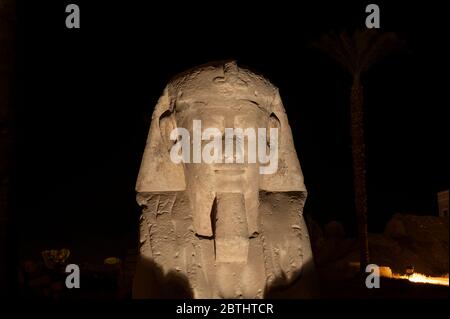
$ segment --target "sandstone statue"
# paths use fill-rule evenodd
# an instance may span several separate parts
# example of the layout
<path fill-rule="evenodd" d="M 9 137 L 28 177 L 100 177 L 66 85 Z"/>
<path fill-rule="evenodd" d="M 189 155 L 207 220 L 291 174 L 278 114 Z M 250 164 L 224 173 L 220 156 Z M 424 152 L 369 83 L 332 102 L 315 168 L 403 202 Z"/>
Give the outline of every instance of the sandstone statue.
<path fill-rule="evenodd" d="M 206 64 L 178 75 L 167 85 L 155 108 L 136 186 L 137 200 L 142 209 L 140 228 L 140 257 L 133 285 L 133 298 L 185 297 L 190 298 L 262 298 L 270 296 L 270 292 L 289 290 L 298 298 L 313 297 L 316 292 L 312 251 L 302 212 L 307 193 L 287 117 L 277 88 L 261 76 L 239 66 L 233 61 Z"/>

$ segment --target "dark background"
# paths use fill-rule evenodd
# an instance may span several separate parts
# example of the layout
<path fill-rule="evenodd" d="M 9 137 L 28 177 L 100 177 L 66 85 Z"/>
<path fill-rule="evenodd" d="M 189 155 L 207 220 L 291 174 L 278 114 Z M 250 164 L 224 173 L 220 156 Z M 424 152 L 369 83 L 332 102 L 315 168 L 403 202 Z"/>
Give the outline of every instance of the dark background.
<path fill-rule="evenodd" d="M 213 60 L 232 59 L 263 74 L 279 88 L 290 123 L 309 194 L 304 212 L 322 224 L 331 219 L 341 220 L 350 235 L 355 234 L 350 140 L 349 101 L 351 79 L 340 66 L 322 53 L 308 48 L 309 43 L 329 31 L 352 30 L 365 27 L 365 6 L 372 2 L 297 4 L 288 1 L 271 3 L 255 2 L 228 2 L 187 4 L 169 3 L 163 5 L 148 1 L 79 1 L 23 1 L 18 3 L 17 63 L 15 119 L 15 169 L 14 201 L 17 212 L 19 249 L 24 256 L 49 248 L 74 247 L 74 256 L 103 258 L 109 254 L 119 255 L 128 248 L 136 246 L 139 214 L 134 188 L 154 105 L 171 77 L 184 70 Z M 387 220 L 396 212 L 437 215 L 437 191 L 448 188 L 447 124 L 446 110 L 449 106 L 437 96 L 443 91 L 442 38 L 437 35 L 439 5 L 417 5 L 376 1 L 381 8 L 381 31 L 394 31 L 407 42 L 402 52 L 387 57 L 374 66 L 364 79 L 365 95 L 369 231 L 382 231 Z M 65 6 L 70 3 L 79 4 L 81 12 L 81 29 L 65 29 Z"/>

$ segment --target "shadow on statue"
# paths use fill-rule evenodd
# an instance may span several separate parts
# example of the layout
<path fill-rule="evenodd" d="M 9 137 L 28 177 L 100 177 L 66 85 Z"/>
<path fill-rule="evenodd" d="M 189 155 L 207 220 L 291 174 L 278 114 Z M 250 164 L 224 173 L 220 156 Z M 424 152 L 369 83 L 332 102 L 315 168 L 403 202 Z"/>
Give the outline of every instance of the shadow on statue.
<path fill-rule="evenodd" d="M 165 276 L 162 268 L 153 261 L 149 259 L 141 258 L 138 263 L 137 268 L 146 269 L 146 272 L 140 272 L 141 274 L 139 279 L 133 281 L 133 291 L 140 291 L 139 295 L 134 295 L 132 298 L 141 299 L 144 295 L 146 299 L 193 299 L 193 292 L 186 276 L 175 271 L 171 270 Z"/>
<path fill-rule="evenodd" d="M 139 295 L 134 295 L 133 299 L 193 299 L 193 292 L 186 276 L 176 271 L 169 271 L 165 276 L 161 267 L 151 260 L 142 258 L 139 262 L 137 266 L 147 270 L 146 272 L 141 272 L 141 277 L 133 282 L 133 291 L 140 291 Z M 314 270 L 314 265 L 312 261 L 305 264 L 298 278 L 292 284 L 286 284 L 287 280 L 286 276 L 276 278 L 271 285 L 267 287 L 264 295 L 264 299 L 277 299 L 281 298 L 292 299 L 313 299 L 319 297 L 319 289 L 305 291 L 304 286 L 317 287 L 317 279 Z M 308 276 L 302 276 L 303 273 L 308 273 Z"/>

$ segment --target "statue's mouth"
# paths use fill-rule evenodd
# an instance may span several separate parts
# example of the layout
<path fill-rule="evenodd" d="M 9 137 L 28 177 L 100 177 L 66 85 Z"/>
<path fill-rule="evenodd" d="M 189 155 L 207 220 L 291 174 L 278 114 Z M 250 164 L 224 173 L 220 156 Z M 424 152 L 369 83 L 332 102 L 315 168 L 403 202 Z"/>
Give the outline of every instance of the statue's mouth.
<path fill-rule="evenodd" d="M 246 173 L 247 167 L 248 165 L 243 164 L 239 164 L 233 163 L 235 164 L 214 164 L 213 167 L 214 173 L 222 175 L 242 175 Z"/>
<path fill-rule="evenodd" d="M 216 192 L 243 192 L 245 188 L 242 186 L 245 184 L 246 176 L 248 172 L 246 169 L 242 168 L 243 166 L 238 167 L 232 164 L 222 165 L 219 167 L 214 166 L 213 170 L 215 175 L 214 181 L 214 185 Z"/>
<path fill-rule="evenodd" d="M 218 174 L 229 175 L 241 175 L 245 173 L 245 171 L 244 169 L 228 168 L 223 168 L 219 169 L 214 169 L 214 172 Z"/>

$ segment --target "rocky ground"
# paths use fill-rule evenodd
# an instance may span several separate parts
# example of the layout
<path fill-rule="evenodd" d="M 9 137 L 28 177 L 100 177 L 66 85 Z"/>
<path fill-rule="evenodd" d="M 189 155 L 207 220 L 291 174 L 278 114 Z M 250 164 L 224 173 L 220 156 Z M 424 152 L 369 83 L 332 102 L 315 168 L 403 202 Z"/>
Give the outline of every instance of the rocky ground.
<path fill-rule="evenodd" d="M 357 240 L 346 237 L 342 225 L 336 221 L 325 225 L 323 232 L 316 224 L 312 229 L 312 240 L 322 297 L 327 298 L 441 298 L 448 298 L 448 287 L 414 283 L 405 280 L 382 278 L 380 289 L 366 289 L 364 279 L 357 276 L 359 254 Z M 390 267 L 393 273 L 404 274 L 408 271 L 412 271 L 430 276 L 448 276 L 449 270 L 449 255 L 448 251 L 449 231 L 448 218 L 433 216 L 425 216 L 403 215 L 397 214 L 390 220 L 382 234 L 369 234 L 369 245 L 371 262 L 380 266 Z"/>

